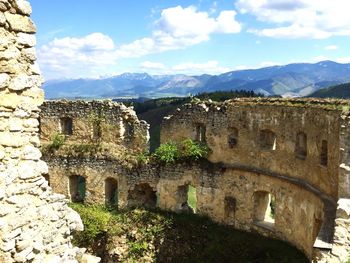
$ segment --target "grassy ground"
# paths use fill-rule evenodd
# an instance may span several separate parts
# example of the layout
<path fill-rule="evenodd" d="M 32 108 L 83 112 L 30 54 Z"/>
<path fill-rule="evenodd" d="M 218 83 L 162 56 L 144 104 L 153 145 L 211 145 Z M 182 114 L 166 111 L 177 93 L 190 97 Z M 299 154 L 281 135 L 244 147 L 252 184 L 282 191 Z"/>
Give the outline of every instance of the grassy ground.
<path fill-rule="evenodd" d="M 196 210 L 196 205 L 197 201 L 196 196 L 196 188 L 190 185 L 189 184 L 188 195 L 188 204 L 192 209 Z"/>
<path fill-rule="evenodd" d="M 257 262 L 300 263 L 308 261 L 300 251 L 283 242 L 262 237 L 258 235 L 235 230 L 229 227 L 214 223 L 207 218 L 189 214 L 177 214 L 161 211 L 149 211 L 142 209 L 136 209 L 128 211 L 110 211 L 103 207 L 89 207 L 79 204 L 73 204 L 72 207 L 81 214 L 85 227 L 84 232 L 75 234 L 75 245 L 85 246 L 94 254 L 103 258 L 102 262 L 202 262 L 238 262 Z"/>

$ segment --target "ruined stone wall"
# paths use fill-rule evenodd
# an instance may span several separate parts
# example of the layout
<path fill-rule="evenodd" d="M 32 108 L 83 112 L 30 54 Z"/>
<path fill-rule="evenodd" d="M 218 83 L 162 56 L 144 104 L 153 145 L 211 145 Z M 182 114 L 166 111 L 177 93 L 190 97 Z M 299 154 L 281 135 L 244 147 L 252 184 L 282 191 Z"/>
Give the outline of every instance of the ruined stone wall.
<path fill-rule="evenodd" d="M 246 231 L 256 231 L 263 235 L 285 240 L 293 244 L 306 253 L 311 258 L 313 251 L 313 245 L 318 234 L 323 220 L 323 203 L 322 198 L 305 187 L 283 179 L 271 176 L 218 166 L 182 163 L 182 164 L 161 166 L 157 165 L 145 165 L 131 170 L 125 169 L 114 162 L 98 160 L 78 160 L 59 158 L 50 159 L 50 185 L 57 191 L 70 197 L 69 177 L 76 175 L 80 175 L 86 178 L 86 196 L 84 202 L 89 203 L 106 203 L 106 189 L 107 179 L 112 178 L 117 181 L 118 209 L 140 205 L 178 212 L 184 212 L 183 207 L 184 199 L 180 189 L 188 185 L 195 187 L 197 200 L 196 213 L 208 216 L 217 222 L 227 224 Z M 271 224 L 254 221 L 255 208 L 254 203 L 254 194 L 259 191 L 263 191 L 273 194 L 275 198 L 275 223 Z M 224 204 L 228 197 L 234 200 L 234 206 L 228 207 Z"/>
<path fill-rule="evenodd" d="M 71 243 L 71 231 L 82 229 L 82 224 L 78 215 L 71 209 L 67 207 L 66 201 L 63 195 L 54 194 L 42 174 L 47 172 L 47 165 L 40 158 L 38 128 L 39 105 L 43 102 L 43 92 L 40 88 L 42 81 L 39 70 L 35 63 L 35 26 L 29 17 L 32 11 L 29 3 L 24 0 L 0 0 L 0 7 L 0 262 L 76 262 L 77 249 Z"/>
<path fill-rule="evenodd" d="M 40 137 L 43 144 L 51 144 L 57 134 L 65 134 L 65 144 L 103 144 L 106 149 L 117 151 L 118 149 L 125 150 L 137 153 L 148 151 L 149 145 L 148 124 L 143 121 L 139 121 L 135 113 L 131 108 L 127 108 L 122 104 L 109 101 L 70 101 L 62 100 L 60 101 L 47 101 L 41 106 L 40 121 Z"/>
<path fill-rule="evenodd" d="M 288 101 L 281 105 L 259 105 L 255 103 L 235 101 L 230 103 L 216 104 L 205 103 L 189 104 L 180 109 L 172 116 L 164 120 L 161 133 L 161 142 L 173 141 L 179 142 L 187 138 L 197 139 L 199 125 L 205 128 L 205 136 L 204 140 L 212 151 L 208 159 L 214 163 L 222 162 L 228 165 L 248 168 L 252 170 L 266 171 L 295 178 L 309 183 L 325 193 L 337 198 L 338 194 L 339 144 L 340 116 L 339 111 L 305 106 L 287 106 Z M 305 155 L 301 156 L 296 153 L 297 137 L 301 132 L 306 135 Z M 264 137 L 265 130 L 276 135 L 270 146 L 261 142 L 270 137 L 269 133 Z M 327 159 L 326 163 L 321 163 L 322 149 L 322 141 L 326 141 L 326 151 Z"/>

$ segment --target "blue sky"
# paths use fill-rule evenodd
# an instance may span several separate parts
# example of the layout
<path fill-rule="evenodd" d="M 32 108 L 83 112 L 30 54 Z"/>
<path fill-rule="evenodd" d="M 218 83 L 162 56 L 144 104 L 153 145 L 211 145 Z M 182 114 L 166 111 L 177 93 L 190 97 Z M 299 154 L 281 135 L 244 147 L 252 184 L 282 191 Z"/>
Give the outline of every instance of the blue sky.
<path fill-rule="evenodd" d="M 298 62 L 315 62 L 328 59 L 343 63 L 349 63 L 350 29 L 350 0 L 254 0 L 218 1 L 201 0 L 191 1 L 157 0 L 137 1 L 107 0 L 103 1 L 89 0 L 67 0 L 53 1 L 31 0 L 33 11 L 32 17 L 38 28 L 37 41 L 38 62 L 46 79 L 110 76 L 127 72 L 147 72 L 151 74 L 217 74 L 233 70 L 260 67 Z"/>

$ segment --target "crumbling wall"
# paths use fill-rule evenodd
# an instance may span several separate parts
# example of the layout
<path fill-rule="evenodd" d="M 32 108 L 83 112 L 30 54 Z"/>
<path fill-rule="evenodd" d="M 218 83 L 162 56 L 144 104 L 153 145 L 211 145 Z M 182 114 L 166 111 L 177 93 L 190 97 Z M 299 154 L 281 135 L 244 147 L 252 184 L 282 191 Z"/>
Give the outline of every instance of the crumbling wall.
<path fill-rule="evenodd" d="M 65 136 L 65 145 L 73 144 L 75 145 L 90 144 L 100 144 L 111 153 L 119 151 L 125 151 L 137 153 L 148 151 L 149 143 L 148 124 L 144 121 L 138 119 L 134 110 L 125 106 L 122 104 L 110 101 L 74 101 L 61 100 L 57 101 L 47 101 L 41 106 L 40 121 L 40 138 L 44 145 L 52 143 L 56 136 L 60 134 Z"/>
<path fill-rule="evenodd" d="M 274 105 L 273 101 L 261 105 L 255 102 L 238 100 L 224 103 L 195 103 L 186 105 L 164 120 L 162 125 L 161 138 L 162 143 L 169 141 L 179 142 L 187 138 L 198 139 L 198 127 L 205 127 L 205 136 L 204 140 L 212 151 L 208 159 L 215 163 L 221 162 L 234 167 L 243 167 L 263 172 L 273 172 L 307 182 L 337 199 L 338 193 L 339 146 L 340 112 L 336 110 L 330 110 L 319 106 L 287 105 L 291 102 L 285 100 L 281 105 Z M 301 156 L 298 147 L 298 137 L 301 133 L 306 135 L 305 156 Z M 325 147 L 322 148 L 322 142 L 326 142 L 326 156 L 322 154 Z M 326 163 L 320 159 L 323 155 L 327 158 Z"/>
<path fill-rule="evenodd" d="M 77 249 L 71 243 L 71 232 L 77 230 L 82 230 L 82 224 L 78 214 L 68 207 L 64 195 L 54 194 L 42 175 L 48 171 L 47 165 L 40 158 L 38 127 L 39 106 L 43 101 L 43 92 L 40 88 L 42 81 L 39 70 L 35 63 L 36 56 L 34 47 L 36 40 L 34 34 L 36 30 L 34 25 L 29 17 L 32 11 L 29 3 L 24 0 L 0 0 L 0 7 L 0 238 L 0 262 L 76 262 Z"/>

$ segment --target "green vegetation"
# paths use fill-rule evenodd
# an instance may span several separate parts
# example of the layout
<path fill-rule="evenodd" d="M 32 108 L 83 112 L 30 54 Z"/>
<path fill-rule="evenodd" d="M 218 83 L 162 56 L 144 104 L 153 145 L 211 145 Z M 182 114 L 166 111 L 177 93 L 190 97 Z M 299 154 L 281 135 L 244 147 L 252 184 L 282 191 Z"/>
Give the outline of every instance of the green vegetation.
<path fill-rule="evenodd" d="M 196 196 L 196 188 L 190 185 L 189 184 L 188 193 L 188 205 L 194 210 L 196 210 L 197 199 Z"/>
<path fill-rule="evenodd" d="M 344 83 L 346 84 L 342 84 L 333 86 L 327 88 L 321 89 L 315 92 L 308 96 L 308 97 L 325 98 L 342 98 L 346 99 L 350 98 L 350 83 Z"/>
<path fill-rule="evenodd" d="M 80 213 L 85 226 L 84 232 L 74 234 L 74 244 L 87 247 L 89 252 L 101 257 L 103 262 L 214 262 L 260 262 L 299 263 L 308 262 L 307 258 L 298 250 L 284 242 L 241 231 L 235 230 L 231 227 L 217 224 L 205 217 L 191 214 L 178 214 L 161 211 L 150 211 L 142 209 L 123 211 L 113 211 L 101 206 L 85 206 L 81 204 L 75 204 L 71 207 Z"/>
<path fill-rule="evenodd" d="M 58 149 L 64 144 L 65 140 L 65 135 L 57 133 L 53 135 L 51 139 L 52 140 L 51 147 L 54 149 Z"/>
<path fill-rule="evenodd" d="M 74 237 L 74 241 L 76 245 L 87 246 L 93 242 L 97 238 L 104 234 L 110 227 L 109 223 L 112 215 L 105 207 L 101 206 L 85 206 L 79 203 L 71 203 L 69 206 L 79 213 L 82 219 L 84 226 L 84 231 L 75 233 Z"/>
<path fill-rule="evenodd" d="M 191 160 L 196 161 L 200 159 L 205 158 L 210 154 L 210 150 L 206 144 L 194 141 L 190 139 L 187 139 L 182 142 L 183 143 L 177 144 L 173 142 L 168 142 L 160 145 L 156 150 L 153 155 L 158 162 L 165 163 L 174 163 L 179 160 Z"/>
<path fill-rule="evenodd" d="M 165 163 L 174 163 L 179 157 L 179 150 L 177 144 L 176 144 L 172 142 L 167 142 L 169 143 L 162 144 L 157 148 L 153 155 L 158 161 Z"/>

